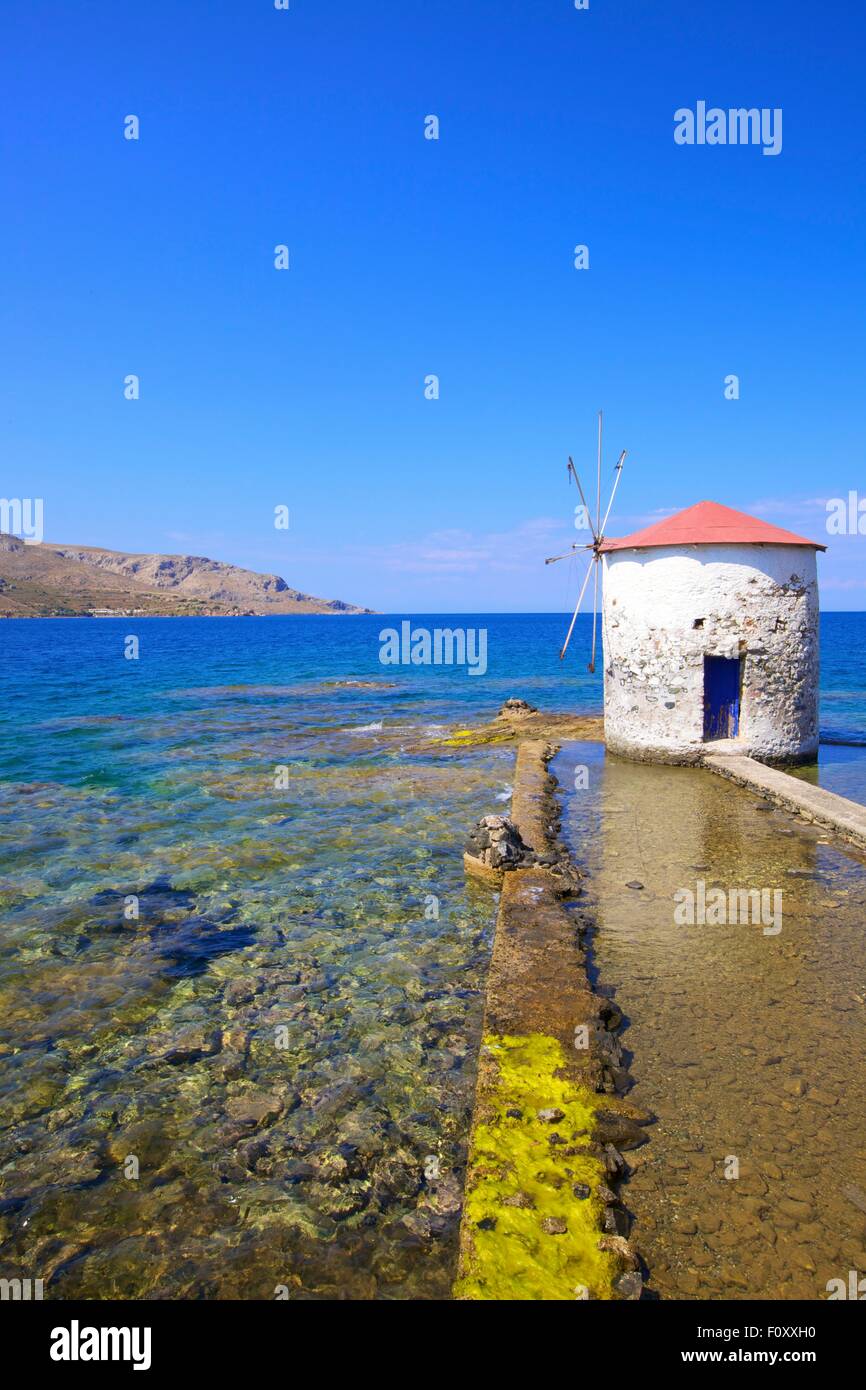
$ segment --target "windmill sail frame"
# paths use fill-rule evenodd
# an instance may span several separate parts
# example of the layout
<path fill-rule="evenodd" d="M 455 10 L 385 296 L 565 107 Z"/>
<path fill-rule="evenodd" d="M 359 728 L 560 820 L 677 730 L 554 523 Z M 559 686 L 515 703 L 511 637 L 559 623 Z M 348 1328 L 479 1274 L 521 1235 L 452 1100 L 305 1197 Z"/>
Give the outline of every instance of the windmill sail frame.
<path fill-rule="evenodd" d="M 591 653 L 588 671 L 594 674 L 596 657 L 598 614 L 599 568 L 605 532 L 621 477 L 627 452 L 623 449 L 615 466 L 613 486 L 603 520 L 601 510 L 601 491 L 603 428 L 603 413 L 600 409 L 598 417 L 597 489 L 595 526 L 573 459 L 569 455 L 567 471 L 569 481 L 575 480 L 593 539 L 591 543 L 583 545 L 573 544 L 565 554 L 547 558 L 544 564 L 551 564 L 566 558 L 573 558 L 580 551 L 593 551 L 590 560 L 560 655 L 560 660 L 564 659 L 588 585 L 590 577 L 594 570 L 593 620 Z"/>

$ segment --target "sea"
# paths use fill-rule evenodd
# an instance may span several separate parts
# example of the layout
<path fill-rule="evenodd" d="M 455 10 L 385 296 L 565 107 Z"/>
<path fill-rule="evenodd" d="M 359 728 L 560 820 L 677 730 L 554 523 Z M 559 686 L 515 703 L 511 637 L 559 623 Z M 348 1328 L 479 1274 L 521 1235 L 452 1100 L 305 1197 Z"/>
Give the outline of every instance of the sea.
<path fill-rule="evenodd" d="M 492 716 L 511 695 L 549 711 L 601 714 L 602 671 L 587 672 L 591 619 L 580 618 L 565 662 L 558 659 L 568 619 L 562 615 L 414 615 L 413 628 L 484 631 L 483 664 L 383 665 L 381 633 L 410 615 L 213 619 L 10 619 L 0 629 L 0 1277 L 39 1277 L 60 1298 L 441 1298 L 453 1280 L 465 1151 L 496 902 L 489 889 L 466 881 L 460 855 L 465 834 L 480 815 L 509 809 L 514 751 L 507 745 L 448 744 L 450 734 Z M 808 778 L 866 803 L 866 613 L 822 615 L 821 756 Z"/>

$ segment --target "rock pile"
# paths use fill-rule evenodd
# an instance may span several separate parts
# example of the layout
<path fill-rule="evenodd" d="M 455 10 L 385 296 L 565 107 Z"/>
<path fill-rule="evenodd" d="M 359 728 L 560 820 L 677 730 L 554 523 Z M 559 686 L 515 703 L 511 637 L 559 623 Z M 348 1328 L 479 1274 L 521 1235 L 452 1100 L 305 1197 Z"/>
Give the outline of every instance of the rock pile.
<path fill-rule="evenodd" d="M 532 706 L 522 699 L 516 698 L 509 698 L 503 705 L 499 712 L 499 717 L 514 718 L 523 718 L 535 714 L 539 712 L 537 708 Z"/>
<path fill-rule="evenodd" d="M 526 845 L 514 823 L 506 817 L 499 815 L 487 815 L 477 823 L 468 836 L 465 847 L 464 860 L 468 868 L 485 873 L 499 875 L 505 871 L 534 866 L 538 861 L 534 851 Z"/>

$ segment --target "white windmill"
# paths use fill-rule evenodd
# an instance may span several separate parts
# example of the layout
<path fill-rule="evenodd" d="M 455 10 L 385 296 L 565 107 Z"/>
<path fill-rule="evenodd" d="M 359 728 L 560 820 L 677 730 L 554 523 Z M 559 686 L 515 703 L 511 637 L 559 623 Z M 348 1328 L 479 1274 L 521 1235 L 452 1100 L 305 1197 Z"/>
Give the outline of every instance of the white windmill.
<path fill-rule="evenodd" d="M 566 558 L 573 558 L 579 551 L 592 551 L 590 560 L 566 637 L 560 653 L 560 659 L 564 658 L 591 575 L 594 574 L 593 624 L 591 658 L 587 669 L 592 674 L 595 670 L 598 606 L 599 570 L 605 530 L 621 475 L 626 453 L 624 449 L 615 465 L 613 486 L 603 520 L 601 514 L 601 488 L 603 413 L 599 410 L 598 421 L 597 497 L 595 525 L 585 498 L 580 480 L 571 457 L 567 460 L 569 481 L 573 478 L 577 486 L 588 524 L 593 536 L 592 542 L 585 545 L 573 544 L 565 554 L 546 559 L 544 564 L 550 564 Z"/>

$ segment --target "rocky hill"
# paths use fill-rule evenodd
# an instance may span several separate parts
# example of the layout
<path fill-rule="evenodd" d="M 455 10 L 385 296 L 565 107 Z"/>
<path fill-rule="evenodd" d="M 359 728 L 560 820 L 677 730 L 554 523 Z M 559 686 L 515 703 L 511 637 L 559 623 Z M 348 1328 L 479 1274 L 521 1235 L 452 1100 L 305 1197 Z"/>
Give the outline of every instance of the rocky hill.
<path fill-rule="evenodd" d="M 278 575 L 259 573 L 206 558 L 185 555 L 129 554 L 93 547 L 45 543 L 29 546 L 17 538 L 0 532 L 0 617 L 22 617 L 98 615 L 226 616 L 280 614 L 347 614 L 371 612 L 343 601 L 320 599 L 292 588 Z"/>

